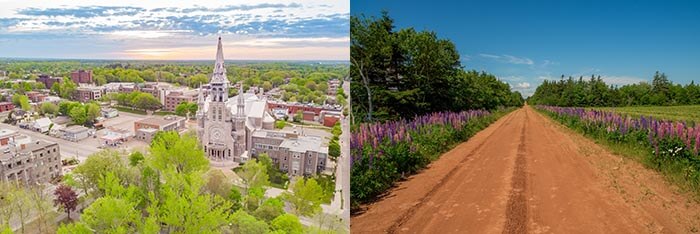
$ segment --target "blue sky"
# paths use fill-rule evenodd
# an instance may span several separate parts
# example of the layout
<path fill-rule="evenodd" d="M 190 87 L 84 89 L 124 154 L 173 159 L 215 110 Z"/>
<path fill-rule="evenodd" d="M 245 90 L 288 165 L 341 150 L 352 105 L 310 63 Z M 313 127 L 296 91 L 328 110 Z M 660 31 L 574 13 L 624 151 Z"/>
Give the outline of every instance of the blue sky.
<path fill-rule="evenodd" d="M 0 0 L 0 57 L 111 59 L 214 59 L 217 37 L 222 35 L 226 59 L 265 60 L 349 60 L 349 2 L 345 0 L 257 0 L 235 1 L 202 0 L 194 1 L 142 0 L 99 1 L 91 0 L 62 0 L 46 1 Z"/>
<path fill-rule="evenodd" d="M 387 10 L 399 28 L 412 27 L 417 29 L 435 31 L 439 37 L 449 39 L 455 43 L 461 55 L 462 63 L 466 68 L 487 71 L 510 83 L 512 87 L 529 96 L 544 79 L 559 79 L 562 74 L 576 76 L 600 75 L 609 83 L 619 85 L 650 80 L 656 70 L 665 72 L 673 82 L 686 84 L 693 80 L 697 83 L 700 79 L 700 3 L 688 1 L 658 1 L 653 3 L 641 1 L 438 1 L 394 1 L 353 1 L 351 5 L 352 15 L 379 16 L 382 9 Z"/>

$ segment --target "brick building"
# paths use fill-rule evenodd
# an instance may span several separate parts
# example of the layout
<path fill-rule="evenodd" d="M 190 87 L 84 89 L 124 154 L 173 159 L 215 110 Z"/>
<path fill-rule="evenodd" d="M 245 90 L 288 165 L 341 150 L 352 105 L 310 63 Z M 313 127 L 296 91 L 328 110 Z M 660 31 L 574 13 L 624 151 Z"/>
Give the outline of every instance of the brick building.
<path fill-rule="evenodd" d="M 186 102 L 190 102 L 195 103 L 197 100 L 198 96 L 198 92 L 194 91 L 171 91 L 165 96 L 164 109 L 167 111 L 174 112 L 176 107 L 181 103 Z"/>
<path fill-rule="evenodd" d="M 73 71 L 71 74 L 71 78 L 73 82 L 77 84 L 82 83 L 93 83 L 93 79 L 92 72 L 91 70 L 76 70 L 78 71 Z"/>
<path fill-rule="evenodd" d="M 36 81 L 44 84 L 47 89 L 51 89 L 53 85 L 53 84 L 62 82 L 62 78 L 58 77 L 53 77 L 49 75 L 39 75 L 39 76 Z"/>
<path fill-rule="evenodd" d="M 10 111 L 14 109 L 15 109 L 15 105 L 13 103 L 9 102 L 0 102 L 0 112 Z"/>

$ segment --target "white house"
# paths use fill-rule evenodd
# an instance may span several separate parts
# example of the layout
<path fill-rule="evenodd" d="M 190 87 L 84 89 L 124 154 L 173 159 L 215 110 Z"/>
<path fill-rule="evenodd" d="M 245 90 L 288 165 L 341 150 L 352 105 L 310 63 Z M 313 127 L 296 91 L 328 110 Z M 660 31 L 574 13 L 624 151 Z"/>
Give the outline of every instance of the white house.
<path fill-rule="evenodd" d="M 48 132 L 52 124 L 52 122 L 49 118 L 45 117 L 43 118 L 42 118 L 35 120 L 31 127 L 32 127 L 32 129 L 39 132 L 44 133 Z"/>

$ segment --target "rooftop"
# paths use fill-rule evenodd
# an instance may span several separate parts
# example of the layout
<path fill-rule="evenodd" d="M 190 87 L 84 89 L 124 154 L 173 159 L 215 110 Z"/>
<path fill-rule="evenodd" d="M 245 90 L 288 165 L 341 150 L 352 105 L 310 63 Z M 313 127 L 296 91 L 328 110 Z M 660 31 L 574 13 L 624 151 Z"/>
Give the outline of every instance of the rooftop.
<path fill-rule="evenodd" d="M 134 123 L 139 123 L 143 124 L 161 126 L 166 125 L 183 120 L 184 118 L 185 117 L 181 117 L 169 115 L 167 116 L 155 116 L 137 121 Z"/>
<path fill-rule="evenodd" d="M 303 153 L 309 151 L 313 151 L 322 153 L 327 154 L 328 152 L 328 147 L 324 143 L 323 139 L 321 137 L 303 136 L 299 136 L 298 138 L 292 139 L 285 139 L 280 145 L 280 147 L 288 148 L 290 151 L 299 152 Z"/>

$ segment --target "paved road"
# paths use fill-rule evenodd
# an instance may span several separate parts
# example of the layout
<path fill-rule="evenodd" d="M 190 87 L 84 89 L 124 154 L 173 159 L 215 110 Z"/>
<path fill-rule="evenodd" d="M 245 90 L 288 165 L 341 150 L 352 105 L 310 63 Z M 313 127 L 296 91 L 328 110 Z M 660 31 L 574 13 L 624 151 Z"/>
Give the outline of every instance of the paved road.
<path fill-rule="evenodd" d="M 353 217 L 351 232 L 357 233 L 583 233 L 695 233 L 700 225 L 700 204 L 692 199 L 692 195 L 679 192 L 677 188 L 668 185 L 662 176 L 638 163 L 611 153 L 582 136 L 557 124 L 526 106 L 507 115 L 473 137 L 443 155 L 425 170 L 394 188 L 381 200 L 367 206 L 365 212 Z"/>

